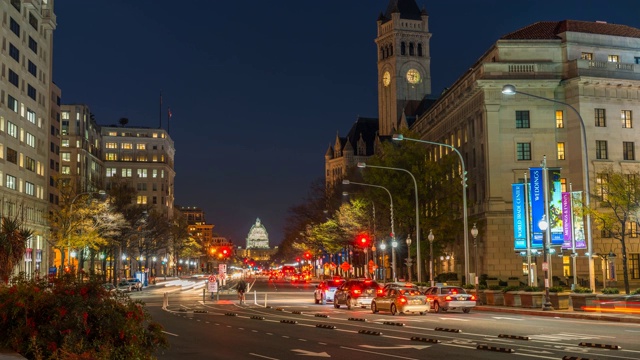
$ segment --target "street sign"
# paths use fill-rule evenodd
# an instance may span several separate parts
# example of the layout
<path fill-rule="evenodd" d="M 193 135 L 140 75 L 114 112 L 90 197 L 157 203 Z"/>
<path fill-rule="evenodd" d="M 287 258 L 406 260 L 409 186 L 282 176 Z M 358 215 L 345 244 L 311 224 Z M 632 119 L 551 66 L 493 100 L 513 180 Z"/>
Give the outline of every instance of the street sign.
<path fill-rule="evenodd" d="M 210 293 L 214 293 L 218 292 L 218 285 L 217 281 L 213 280 L 215 281 L 209 281 L 208 284 L 208 289 Z"/>
<path fill-rule="evenodd" d="M 548 271 L 548 264 L 547 262 L 543 262 L 542 265 L 542 270 L 544 271 Z"/>
<path fill-rule="evenodd" d="M 212 275 L 209 276 L 208 281 L 211 282 L 215 282 L 216 280 L 216 276 L 212 274 Z"/>
<path fill-rule="evenodd" d="M 343 262 L 340 266 L 343 271 L 348 271 L 350 267 L 349 263 L 347 262 Z"/>
<path fill-rule="evenodd" d="M 220 275 L 225 274 L 226 274 L 227 266 L 226 264 L 219 264 L 219 273 Z"/>

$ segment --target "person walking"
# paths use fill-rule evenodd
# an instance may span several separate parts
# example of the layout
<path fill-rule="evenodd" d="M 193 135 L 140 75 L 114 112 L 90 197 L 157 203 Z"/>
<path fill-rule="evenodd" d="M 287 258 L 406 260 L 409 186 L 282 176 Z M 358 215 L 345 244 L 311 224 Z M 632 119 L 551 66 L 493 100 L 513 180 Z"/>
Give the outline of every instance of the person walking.
<path fill-rule="evenodd" d="M 247 287 L 245 280 L 241 278 L 238 283 L 237 282 L 236 288 L 238 295 L 239 300 L 241 305 L 246 303 L 245 302 L 245 294 Z"/>

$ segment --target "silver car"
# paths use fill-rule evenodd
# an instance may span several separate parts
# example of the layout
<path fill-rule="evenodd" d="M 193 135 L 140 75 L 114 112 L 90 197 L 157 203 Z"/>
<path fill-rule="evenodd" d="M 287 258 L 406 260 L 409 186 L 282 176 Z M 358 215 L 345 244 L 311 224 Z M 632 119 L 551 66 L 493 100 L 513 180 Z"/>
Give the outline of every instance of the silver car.
<path fill-rule="evenodd" d="M 350 311 L 353 307 L 364 307 L 362 308 L 370 307 L 372 301 L 378 294 L 382 293 L 382 288 L 374 281 L 370 279 L 351 279 L 353 280 L 348 280 L 337 289 L 334 295 L 334 307 L 339 309 L 341 305 L 346 305 Z"/>
<path fill-rule="evenodd" d="M 476 306 L 476 297 L 471 294 L 467 294 L 465 290 L 461 287 L 438 284 L 436 286 L 428 288 L 425 292 L 426 297 L 431 309 L 432 309 L 437 313 L 441 311 L 446 311 L 456 309 L 460 309 L 465 313 L 469 313 L 472 308 Z"/>

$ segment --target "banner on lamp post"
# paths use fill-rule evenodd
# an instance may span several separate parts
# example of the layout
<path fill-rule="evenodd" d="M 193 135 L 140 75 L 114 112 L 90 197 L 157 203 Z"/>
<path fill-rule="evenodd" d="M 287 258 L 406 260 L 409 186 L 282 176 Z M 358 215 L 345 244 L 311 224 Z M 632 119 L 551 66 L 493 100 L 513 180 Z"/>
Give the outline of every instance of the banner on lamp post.
<path fill-rule="evenodd" d="M 562 213 L 563 209 L 562 204 L 562 186 L 560 178 L 560 168 L 548 168 L 549 190 L 549 225 L 551 236 L 551 245 L 563 245 L 564 241 L 563 230 L 563 218 Z"/>
<path fill-rule="evenodd" d="M 532 230 L 531 237 L 531 248 L 542 248 L 543 242 L 543 233 L 538 224 L 545 214 L 544 207 L 544 186 L 542 168 L 530 168 L 530 178 L 531 183 L 529 192 L 530 196 L 531 212 L 531 225 Z"/>
<path fill-rule="evenodd" d="M 563 242 L 562 249 L 573 249 L 573 233 L 572 210 L 572 204 L 571 193 L 567 192 L 562 192 L 562 216 L 563 238 Z"/>
<path fill-rule="evenodd" d="M 576 249 L 587 249 L 585 238 L 584 229 L 584 222 L 582 213 L 581 209 L 582 199 L 582 191 L 578 191 L 574 192 L 571 192 L 572 201 L 573 235 L 574 240 Z"/>
<path fill-rule="evenodd" d="M 515 250 L 522 250 L 527 249 L 527 245 L 526 240 L 527 236 L 526 221 L 526 212 L 525 207 L 527 203 L 525 196 L 525 184 L 521 183 L 512 184 L 513 209 L 514 227 L 514 246 Z"/>

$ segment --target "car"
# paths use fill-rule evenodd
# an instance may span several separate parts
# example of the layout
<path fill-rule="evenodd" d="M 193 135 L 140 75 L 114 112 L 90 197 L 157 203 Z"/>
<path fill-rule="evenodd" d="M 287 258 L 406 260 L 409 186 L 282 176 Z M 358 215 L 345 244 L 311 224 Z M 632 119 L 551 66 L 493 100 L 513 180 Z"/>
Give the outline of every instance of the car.
<path fill-rule="evenodd" d="M 476 297 L 471 294 L 467 294 L 463 288 L 458 286 L 451 286 L 440 284 L 436 284 L 436 286 L 428 288 L 425 292 L 426 297 L 431 309 L 438 314 L 441 310 L 445 311 L 457 309 L 461 309 L 465 313 L 469 313 L 472 308 L 476 306 Z"/>
<path fill-rule="evenodd" d="M 116 290 L 119 292 L 131 292 L 133 288 L 132 284 L 125 280 L 121 280 L 117 285 Z"/>
<path fill-rule="evenodd" d="M 117 291 L 117 287 L 111 283 L 105 283 L 101 285 L 106 291 L 110 293 L 115 292 Z"/>
<path fill-rule="evenodd" d="M 143 285 L 141 281 L 139 279 L 135 278 L 130 278 L 126 280 L 132 286 L 132 290 L 142 291 Z"/>
<path fill-rule="evenodd" d="M 314 292 L 314 296 L 315 304 L 325 304 L 328 302 L 334 302 L 334 296 L 335 292 L 340 285 L 344 283 L 345 280 L 339 279 L 337 280 L 325 280 L 318 284 Z"/>
<path fill-rule="evenodd" d="M 390 311 L 393 316 L 399 313 L 418 313 L 422 315 L 430 310 L 430 305 L 426 297 L 417 286 L 410 283 L 390 283 L 385 285 L 381 293 L 372 300 L 371 305 L 371 311 L 375 314 L 382 310 Z"/>
<path fill-rule="evenodd" d="M 341 305 L 346 305 L 347 309 L 351 310 L 354 307 L 361 307 L 365 308 L 370 306 L 373 299 L 382 292 L 382 287 L 380 287 L 378 283 L 370 279 L 352 279 L 346 281 L 336 289 L 334 296 L 334 307 L 339 309 Z"/>

